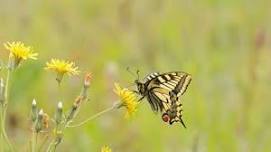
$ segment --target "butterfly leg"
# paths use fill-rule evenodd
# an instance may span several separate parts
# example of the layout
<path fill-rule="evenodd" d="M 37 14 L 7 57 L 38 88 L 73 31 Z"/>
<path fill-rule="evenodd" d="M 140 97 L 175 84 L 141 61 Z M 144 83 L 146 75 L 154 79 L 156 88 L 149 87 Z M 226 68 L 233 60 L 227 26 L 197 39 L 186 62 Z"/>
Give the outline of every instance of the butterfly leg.
<path fill-rule="evenodd" d="M 139 102 L 145 98 L 145 96 L 143 96 L 137 101 Z"/>
<path fill-rule="evenodd" d="M 140 94 L 139 91 L 133 90 L 132 91 L 133 93 Z"/>

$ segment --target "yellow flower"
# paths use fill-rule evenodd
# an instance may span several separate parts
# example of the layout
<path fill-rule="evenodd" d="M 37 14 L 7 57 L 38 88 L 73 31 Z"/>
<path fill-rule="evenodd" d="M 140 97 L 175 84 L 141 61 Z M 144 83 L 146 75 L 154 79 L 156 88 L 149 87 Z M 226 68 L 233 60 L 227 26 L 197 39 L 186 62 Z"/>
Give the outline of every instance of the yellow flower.
<path fill-rule="evenodd" d="M 10 51 L 10 56 L 13 57 L 14 57 L 14 63 L 11 64 L 13 65 L 9 65 L 13 67 L 11 68 L 16 68 L 19 64 L 22 61 L 20 60 L 32 59 L 36 60 L 38 55 L 37 53 L 34 53 L 32 47 L 28 46 L 25 46 L 24 43 L 20 42 L 11 42 L 13 43 L 7 42 L 8 43 L 4 43 L 4 47 L 8 50 Z"/>
<path fill-rule="evenodd" d="M 121 101 L 121 103 L 119 107 L 124 107 L 128 110 L 127 111 L 125 115 L 125 118 L 128 118 L 132 116 L 137 110 L 138 103 L 135 93 L 131 91 L 126 88 L 122 88 L 118 85 L 120 84 L 115 83 L 115 88 L 114 92 L 118 95 Z"/>
<path fill-rule="evenodd" d="M 108 146 L 103 146 L 101 150 L 101 152 L 112 152 L 111 148 Z"/>
<path fill-rule="evenodd" d="M 55 59 L 51 59 L 51 61 L 46 63 L 46 65 L 45 69 L 49 70 L 53 70 L 53 71 L 57 72 L 57 76 L 56 80 L 60 83 L 62 79 L 64 74 L 73 75 L 78 75 L 80 71 L 79 72 L 77 65 L 76 67 L 74 62 L 64 61 L 66 60 Z"/>

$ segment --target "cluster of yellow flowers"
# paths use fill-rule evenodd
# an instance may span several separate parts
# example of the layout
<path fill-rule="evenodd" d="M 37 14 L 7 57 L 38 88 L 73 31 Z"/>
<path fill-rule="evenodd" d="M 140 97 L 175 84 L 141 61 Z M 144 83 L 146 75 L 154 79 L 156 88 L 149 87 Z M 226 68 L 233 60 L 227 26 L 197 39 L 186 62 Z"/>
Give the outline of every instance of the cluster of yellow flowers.
<path fill-rule="evenodd" d="M 10 52 L 10 57 L 14 57 L 16 67 L 19 65 L 22 60 L 31 59 L 37 59 L 38 53 L 34 52 L 32 47 L 28 46 L 25 46 L 25 44 L 21 42 L 8 42 L 4 44 L 5 48 L 9 50 Z M 74 62 L 67 61 L 59 59 L 51 59 L 51 61 L 47 62 L 46 65 L 45 69 L 55 71 L 57 74 L 56 80 L 60 83 L 64 75 L 64 74 L 73 75 L 78 75 L 80 72 Z M 118 85 L 120 84 L 115 84 L 115 92 L 119 97 L 121 102 L 120 107 L 125 107 L 127 110 L 125 117 L 128 118 L 133 115 L 136 112 L 138 103 L 136 97 L 136 95 L 131 91 L 126 88 L 122 88 Z"/>
<path fill-rule="evenodd" d="M 6 43 L 4 43 L 4 47 L 8 50 L 10 51 L 10 57 L 14 63 L 9 63 L 11 64 L 10 67 L 16 68 L 20 63 L 23 60 L 32 59 L 36 60 L 38 55 L 38 53 L 34 53 L 33 48 L 29 46 L 25 46 L 25 44 L 21 42 L 11 42 L 13 43 L 8 42 Z M 52 70 L 56 72 L 57 73 L 57 77 L 56 80 L 60 83 L 62 79 L 64 74 L 73 75 L 78 75 L 80 71 L 79 71 L 77 65 L 76 67 L 74 62 L 73 62 L 57 59 L 51 59 L 51 61 L 46 63 L 46 65 L 45 69 Z"/>
<path fill-rule="evenodd" d="M 21 42 L 6 42 L 8 43 L 4 43 L 4 47 L 10 52 L 9 58 L 8 69 L 11 71 L 17 68 L 23 60 L 31 59 L 36 60 L 39 53 L 35 53 L 32 47 L 28 46 Z M 120 85 L 116 83 L 114 91 L 119 97 L 120 102 L 118 102 L 117 107 L 118 108 L 124 107 L 127 110 L 125 114 L 125 118 L 129 118 L 134 115 L 137 110 L 138 105 L 138 101 L 136 96 L 134 92 L 129 90 L 130 89 L 120 87 Z M 64 75 L 66 74 L 70 76 L 73 75 L 78 75 L 80 72 L 74 62 L 64 60 L 60 59 L 54 59 L 55 58 L 52 59 L 46 63 L 45 69 L 54 71 L 57 74 L 56 79 L 59 84 L 60 84 L 62 80 Z M 37 119 L 36 116 L 36 102 L 33 102 L 32 109 L 34 112 L 32 119 Z M 89 85 L 89 81 L 91 77 L 91 75 L 87 75 L 86 79 L 85 77 L 84 87 L 88 87 Z M 110 152 L 112 151 L 108 146 L 104 146 L 101 151 L 104 152 Z M 48 123 L 44 123 L 44 127 L 48 128 Z M 39 129 L 41 128 L 37 128 L 35 129 Z"/>

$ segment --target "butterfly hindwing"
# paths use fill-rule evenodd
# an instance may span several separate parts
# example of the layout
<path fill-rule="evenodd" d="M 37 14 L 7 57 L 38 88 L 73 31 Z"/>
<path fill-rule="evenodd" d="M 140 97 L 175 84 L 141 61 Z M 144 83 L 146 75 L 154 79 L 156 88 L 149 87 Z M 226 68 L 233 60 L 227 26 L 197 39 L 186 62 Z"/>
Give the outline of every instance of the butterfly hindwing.
<path fill-rule="evenodd" d="M 182 105 L 180 101 L 181 100 L 178 100 L 179 97 L 174 92 L 174 91 L 169 92 L 168 94 L 164 92 L 162 92 L 162 90 L 158 88 L 156 88 L 151 91 L 150 95 L 152 99 L 151 103 L 157 103 L 157 108 L 153 111 L 157 112 L 158 110 L 164 114 L 167 114 L 169 118 L 168 122 L 170 123 L 168 124 L 172 124 L 175 122 L 181 122 L 184 127 L 186 127 L 182 119 Z"/>

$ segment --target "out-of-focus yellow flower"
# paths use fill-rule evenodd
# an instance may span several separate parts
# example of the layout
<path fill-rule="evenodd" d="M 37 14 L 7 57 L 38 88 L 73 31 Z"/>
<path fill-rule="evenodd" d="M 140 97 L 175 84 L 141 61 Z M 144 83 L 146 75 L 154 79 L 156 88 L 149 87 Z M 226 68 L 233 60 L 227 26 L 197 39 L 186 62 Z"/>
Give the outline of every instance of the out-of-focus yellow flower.
<path fill-rule="evenodd" d="M 32 47 L 28 46 L 25 46 L 24 43 L 20 42 L 11 42 L 13 43 L 8 42 L 6 43 L 4 43 L 4 47 L 8 50 L 10 51 L 10 56 L 13 57 L 14 57 L 14 63 L 12 63 L 12 68 L 16 68 L 19 64 L 22 61 L 20 60 L 32 59 L 36 60 L 38 55 L 38 53 L 34 53 Z"/>
<path fill-rule="evenodd" d="M 79 72 L 77 65 L 76 67 L 74 62 L 73 62 L 57 59 L 51 59 L 51 61 L 46 63 L 46 65 L 45 69 L 49 70 L 53 70 L 53 71 L 57 72 L 57 76 L 56 80 L 60 83 L 62 79 L 64 74 L 73 75 L 78 75 L 80 71 Z"/>
<path fill-rule="evenodd" d="M 108 146 L 104 146 L 101 148 L 101 152 L 112 152 L 111 148 Z"/>
<path fill-rule="evenodd" d="M 135 93 L 131 91 L 126 88 L 122 88 L 118 85 L 120 84 L 115 83 L 115 87 L 114 92 L 119 96 L 121 103 L 119 107 L 124 107 L 128 110 L 127 111 L 125 115 L 125 118 L 128 118 L 132 116 L 137 110 L 138 103 Z"/>

